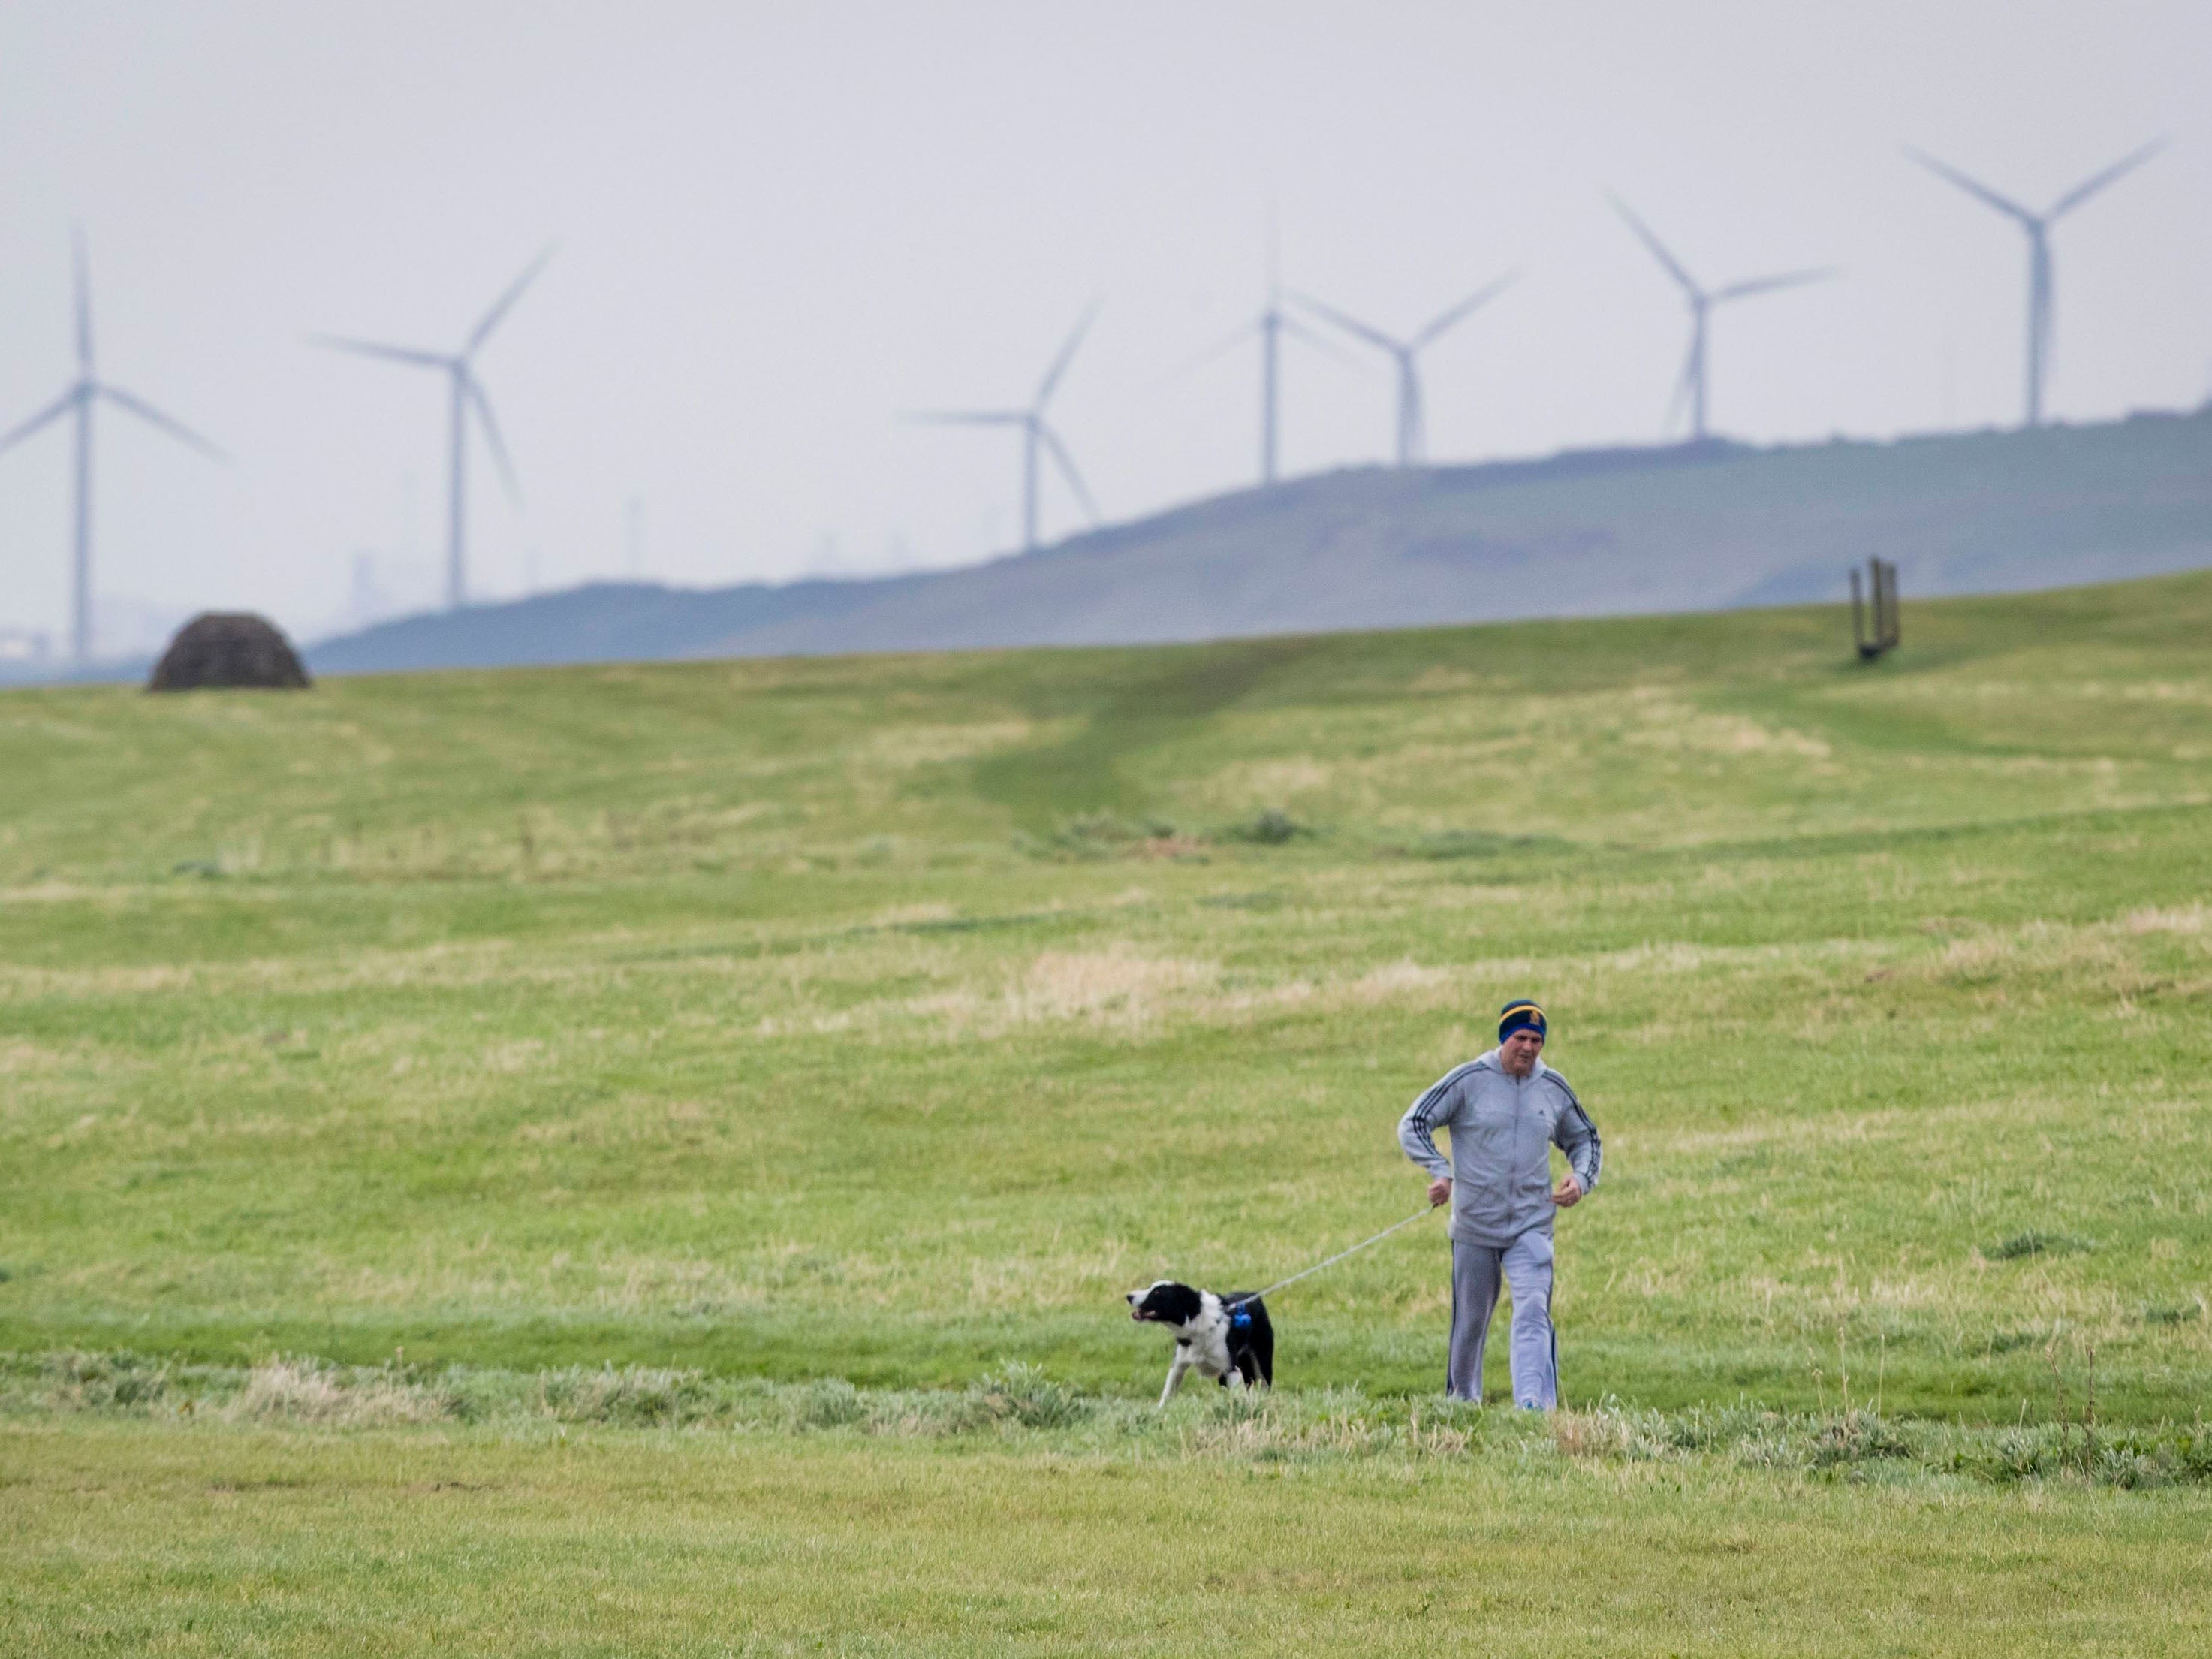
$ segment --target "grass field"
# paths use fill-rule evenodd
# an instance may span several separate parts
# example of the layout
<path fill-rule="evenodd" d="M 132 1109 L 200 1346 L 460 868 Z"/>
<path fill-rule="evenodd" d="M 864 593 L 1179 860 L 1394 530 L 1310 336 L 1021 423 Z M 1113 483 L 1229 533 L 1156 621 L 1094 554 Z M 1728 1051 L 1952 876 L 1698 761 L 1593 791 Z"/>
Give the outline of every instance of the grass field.
<path fill-rule="evenodd" d="M 2183 1651 L 2203 1645 L 2212 1325 L 2212 576 L 1912 607 L 1894 660 L 1851 663 L 1832 611 L 1535 625 L 1148 650 L 695 665 L 330 682 L 301 696 L 22 691 L 0 697 L 0 1636 L 173 1651 L 347 1652 L 378 1642 L 492 1651 L 1234 1650 L 1235 1631 L 1185 1601 L 1294 1620 L 1290 1650 L 1408 1650 L 1483 1634 L 1498 1651 Z M 1263 1409 L 1196 1400 L 1149 1414 L 1164 1354 L 1119 1315 L 1118 1292 L 1164 1272 L 1211 1284 L 1264 1282 L 1413 1211 L 1422 1184 L 1392 1141 L 1395 1115 L 1523 993 L 1551 1007 L 1553 1052 L 1606 1133 L 1606 1184 L 1560 1224 L 1564 1419 L 1551 1426 L 1438 1416 L 1445 1297 L 1442 1231 L 1414 1231 L 1279 1298 L 1283 1392 Z"/>

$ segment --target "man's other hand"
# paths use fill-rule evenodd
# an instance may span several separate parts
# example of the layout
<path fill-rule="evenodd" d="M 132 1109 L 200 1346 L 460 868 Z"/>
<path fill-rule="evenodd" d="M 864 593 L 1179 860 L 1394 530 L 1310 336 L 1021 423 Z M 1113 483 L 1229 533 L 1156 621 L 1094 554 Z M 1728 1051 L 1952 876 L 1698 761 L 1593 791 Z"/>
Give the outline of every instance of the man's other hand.
<path fill-rule="evenodd" d="M 1432 1207 L 1442 1206 L 1449 1201 L 1453 1184 L 1450 1176 L 1440 1176 L 1431 1181 L 1427 1188 L 1427 1195 Z"/>
<path fill-rule="evenodd" d="M 1575 1176 L 1570 1173 L 1562 1176 L 1551 1194 L 1553 1202 L 1560 1208 L 1570 1207 L 1579 1201 L 1584 1193 Z"/>

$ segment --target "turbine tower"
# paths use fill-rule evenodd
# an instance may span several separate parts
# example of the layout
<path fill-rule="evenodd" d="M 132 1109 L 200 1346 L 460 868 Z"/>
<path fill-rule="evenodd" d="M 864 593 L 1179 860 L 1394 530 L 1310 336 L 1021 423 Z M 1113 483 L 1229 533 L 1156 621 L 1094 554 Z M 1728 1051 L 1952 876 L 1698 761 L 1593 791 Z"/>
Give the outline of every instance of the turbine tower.
<path fill-rule="evenodd" d="M 1272 221 L 1269 225 L 1267 297 L 1263 310 L 1189 361 L 1170 378 L 1178 378 L 1211 362 L 1256 334 L 1261 344 L 1260 426 L 1261 483 L 1263 488 L 1275 483 L 1279 473 L 1279 430 L 1280 341 L 1285 334 L 1333 356 L 1341 356 L 1320 335 L 1283 308 L 1277 249 Z"/>
<path fill-rule="evenodd" d="M 2049 241 L 2049 229 L 2055 222 L 2154 156 L 2168 142 L 2161 137 L 2075 186 L 2039 216 L 1922 151 L 1906 147 L 1907 156 L 1963 191 L 2014 220 L 2025 231 L 2028 244 L 2028 281 L 2024 422 L 2030 428 L 2042 424 L 2045 388 L 2053 331 L 2053 269 Z"/>
<path fill-rule="evenodd" d="M 5 451 L 66 414 L 75 415 L 74 509 L 71 579 L 71 647 L 73 661 L 81 667 L 90 660 L 93 624 L 91 580 L 91 474 L 94 406 L 102 399 L 165 432 L 217 461 L 228 459 L 214 445 L 135 395 L 98 380 L 94 368 L 87 261 L 81 231 L 73 240 L 74 289 L 77 373 L 75 381 L 53 402 L 0 438 L 0 451 Z"/>
<path fill-rule="evenodd" d="M 1073 357 L 1095 319 L 1103 301 L 1094 301 L 1083 314 L 1045 374 L 1030 404 L 1024 409 L 927 411 L 907 416 L 908 421 L 926 424 L 1016 427 L 1023 430 L 1024 551 L 1034 551 L 1038 544 L 1040 451 L 1047 451 L 1094 523 L 1099 519 L 1097 507 L 1061 439 L 1046 422 L 1044 410 Z"/>
<path fill-rule="evenodd" d="M 1417 465 L 1425 458 L 1425 437 L 1423 403 L 1418 367 L 1418 354 L 1516 280 L 1518 271 L 1500 278 L 1443 312 L 1409 338 L 1400 340 L 1307 295 L 1297 295 L 1299 302 L 1351 335 L 1389 355 L 1395 362 L 1397 376 L 1397 465 L 1403 467 Z"/>
<path fill-rule="evenodd" d="M 1692 442 L 1708 436 L 1708 345 L 1710 313 L 1713 307 L 1755 295 L 1825 280 L 1838 273 L 1832 266 L 1750 279 L 1708 292 L 1700 287 L 1643 222 L 1618 197 L 1607 196 L 1614 209 L 1685 293 L 1692 316 L 1692 340 L 1682 374 L 1668 412 L 1670 425 L 1674 407 L 1687 397 L 1692 409 Z"/>
<path fill-rule="evenodd" d="M 329 348 L 442 371 L 448 376 L 450 390 L 447 609 L 458 609 L 466 602 L 465 520 L 465 463 L 468 416 L 473 410 L 511 500 L 520 503 L 520 491 L 485 392 L 473 368 L 473 356 L 554 254 L 550 244 L 494 303 L 455 353 L 449 354 L 337 337 L 312 336 L 312 343 Z"/>

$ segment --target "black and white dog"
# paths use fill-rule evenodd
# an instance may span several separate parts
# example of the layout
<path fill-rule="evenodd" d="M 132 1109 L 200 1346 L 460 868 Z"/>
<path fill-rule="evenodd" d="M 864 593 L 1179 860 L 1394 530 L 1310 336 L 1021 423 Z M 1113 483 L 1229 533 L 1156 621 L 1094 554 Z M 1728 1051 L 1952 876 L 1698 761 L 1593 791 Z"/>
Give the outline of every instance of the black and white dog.
<path fill-rule="evenodd" d="M 1126 1295 L 1133 1321 L 1165 1324 L 1175 1332 L 1176 1346 L 1159 1403 L 1164 1407 L 1180 1388 L 1186 1373 L 1193 1369 L 1231 1389 L 1273 1385 L 1273 1333 L 1263 1302 L 1233 1292 L 1225 1297 L 1176 1282 L 1163 1280 Z"/>

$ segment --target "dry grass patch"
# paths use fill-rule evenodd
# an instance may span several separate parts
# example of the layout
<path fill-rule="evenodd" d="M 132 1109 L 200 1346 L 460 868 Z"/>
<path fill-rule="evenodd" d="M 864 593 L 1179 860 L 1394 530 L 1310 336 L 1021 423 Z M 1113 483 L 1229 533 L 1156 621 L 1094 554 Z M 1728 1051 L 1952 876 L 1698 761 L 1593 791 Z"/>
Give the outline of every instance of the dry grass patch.
<path fill-rule="evenodd" d="M 968 759 L 1031 740 L 1034 727 L 1028 720 L 1011 720 L 963 725 L 902 725 L 871 734 L 859 749 L 856 757 L 871 769 L 886 764 L 909 767 Z"/>
<path fill-rule="evenodd" d="M 1164 999 L 1208 989 L 1218 982 L 1221 971 L 1218 963 L 1188 958 L 1146 957 L 1125 945 L 1103 952 L 1045 952 L 1037 957 L 1006 997 L 1009 1012 L 1018 1022 L 1033 1019 L 1104 1018 L 1117 1023 L 1140 1023 L 1157 1015 Z"/>
<path fill-rule="evenodd" d="M 994 997 L 968 987 L 909 1000 L 900 1006 L 911 1013 L 940 1021 L 948 1035 L 994 1036 L 1022 1025 L 1054 1022 L 1079 1022 L 1127 1031 L 1149 1027 L 1191 996 L 1218 985 L 1222 974 L 1219 963 L 1194 958 L 1146 956 L 1126 943 L 1097 952 L 1046 951 L 1038 955 Z"/>
<path fill-rule="evenodd" d="M 2130 913 L 2123 923 L 2127 932 L 2136 935 L 2160 933 L 2193 936 L 2202 936 L 2212 924 L 2212 908 L 2200 902 L 2184 906 L 2141 908 Z"/>
<path fill-rule="evenodd" d="M 1620 738 L 1626 744 L 1643 748 L 1723 757 L 1771 755 L 1826 763 L 1833 753 L 1827 741 L 1790 728 L 1765 725 L 1740 715 L 1709 712 L 1695 704 L 1648 690 L 1637 695 L 1633 709 L 1640 723 L 1622 732 Z"/>
<path fill-rule="evenodd" d="M 253 1366 L 243 1389 L 225 1413 L 234 1421 L 294 1423 L 330 1427 L 380 1427 L 440 1422 L 457 1415 L 452 1398 L 397 1376 L 374 1373 L 347 1375 L 319 1361 L 277 1357 Z"/>

